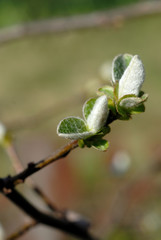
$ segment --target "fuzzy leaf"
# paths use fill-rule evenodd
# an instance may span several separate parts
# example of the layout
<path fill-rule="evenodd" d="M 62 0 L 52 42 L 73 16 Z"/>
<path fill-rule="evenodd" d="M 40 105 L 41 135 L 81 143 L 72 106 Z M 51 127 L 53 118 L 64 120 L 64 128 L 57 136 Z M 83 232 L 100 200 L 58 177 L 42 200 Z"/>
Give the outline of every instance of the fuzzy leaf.
<path fill-rule="evenodd" d="M 124 72 L 128 66 L 133 56 L 129 54 L 125 54 L 121 55 L 118 55 L 118 56 L 114 58 L 112 66 L 112 79 L 113 83 L 114 83 L 118 82 L 121 78 Z"/>
<path fill-rule="evenodd" d="M 106 151 L 108 149 L 109 145 L 108 141 L 104 139 L 96 139 L 96 140 L 92 142 L 92 147 L 93 147 L 98 150 L 102 151 Z"/>
<path fill-rule="evenodd" d="M 103 86 L 103 87 L 98 89 L 99 94 L 102 93 L 104 93 L 107 97 L 108 98 L 113 99 L 114 97 L 114 88 L 111 86 Z"/>
<path fill-rule="evenodd" d="M 127 109 L 125 109 L 119 106 L 121 105 L 117 104 L 117 110 L 120 116 L 119 119 L 122 120 L 129 120 L 131 116 L 130 115 L 131 112 L 126 110 Z"/>
<path fill-rule="evenodd" d="M 118 97 L 120 98 L 124 96 L 124 95 L 133 94 L 137 96 L 139 95 L 140 89 L 144 81 L 145 75 L 144 68 L 143 64 L 138 55 L 136 55 L 131 59 L 130 63 L 126 69 L 119 82 L 119 88 Z"/>
<path fill-rule="evenodd" d="M 57 134 L 62 137 L 64 137 L 70 139 L 83 139 L 87 138 L 93 134 L 87 130 L 86 125 L 83 119 L 82 119 L 78 117 L 69 117 L 64 119 L 59 123 L 59 124 L 57 128 Z"/>
<path fill-rule="evenodd" d="M 104 95 L 96 99 L 94 106 L 93 104 L 93 106 L 92 110 L 88 116 L 87 121 L 87 128 L 94 133 L 96 133 L 98 132 L 105 126 L 109 112 L 108 107 L 107 99 L 106 95 Z"/>
<path fill-rule="evenodd" d="M 145 107 L 144 104 L 139 104 L 141 105 L 137 106 L 132 109 L 131 109 L 130 113 L 133 114 L 137 114 L 141 113 L 145 111 Z"/>
<path fill-rule="evenodd" d="M 148 97 L 148 94 L 144 94 L 139 97 L 141 98 L 143 102 L 147 101 Z"/>
<path fill-rule="evenodd" d="M 84 103 L 83 108 L 83 115 L 86 120 L 87 120 L 87 119 L 91 112 L 94 106 L 97 99 L 98 98 L 92 98 L 88 100 Z"/>
<path fill-rule="evenodd" d="M 131 109 L 138 106 L 139 105 L 144 101 L 140 98 L 136 97 L 126 97 L 128 98 L 124 98 L 119 102 L 120 106 L 126 109 Z"/>

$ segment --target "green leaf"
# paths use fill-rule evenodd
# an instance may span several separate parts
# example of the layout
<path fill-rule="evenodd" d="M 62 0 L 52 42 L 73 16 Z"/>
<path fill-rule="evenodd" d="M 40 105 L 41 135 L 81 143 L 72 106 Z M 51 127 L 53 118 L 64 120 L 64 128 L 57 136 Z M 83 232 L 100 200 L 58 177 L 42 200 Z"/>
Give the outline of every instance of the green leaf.
<path fill-rule="evenodd" d="M 98 98 L 92 98 L 88 100 L 84 103 L 83 110 L 83 115 L 86 120 L 87 120 L 87 119 L 91 112 L 94 106 L 97 99 Z"/>
<path fill-rule="evenodd" d="M 95 135 L 94 136 L 95 138 L 98 137 L 100 138 L 100 135 L 102 137 L 109 133 L 111 130 L 109 126 L 104 126 L 106 127 L 102 128 L 102 130 Z"/>
<path fill-rule="evenodd" d="M 129 112 L 132 114 L 137 114 L 141 113 L 145 111 L 145 107 L 144 104 L 142 104 L 134 108 Z"/>
<path fill-rule="evenodd" d="M 120 116 L 117 117 L 121 120 L 129 120 L 131 116 L 130 115 L 131 112 L 130 112 L 125 109 L 119 106 L 121 105 L 117 104 L 117 110 Z"/>
<path fill-rule="evenodd" d="M 107 98 L 107 96 L 106 95 L 102 95 L 96 100 L 91 112 L 90 113 L 87 118 L 87 127 L 91 132 L 96 133 L 100 131 L 106 124 L 109 113 Z M 85 110 L 87 105 L 86 104 L 84 109 Z M 83 112 L 87 113 L 86 112 L 86 111 Z M 89 110 L 88 107 L 87 109 Z M 91 111 L 91 108 L 90 109 Z"/>
<path fill-rule="evenodd" d="M 122 97 L 124 98 L 120 99 L 119 103 L 120 107 L 127 109 L 132 109 L 140 105 L 141 103 L 142 105 L 143 100 L 141 98 L 134 96 L 133 98 L 132 96 L 130 97 L 126 96 L 128 97 Z"/>
<path fill-rule="evenodd" d="M 78 142 L 78 144 L 80 148 L 84 148 L 85 146 L 84 140 L 83 139 L 79 139 Z"/>
<path fill-rule="evenodd" d="M 113 83 L 114 83 L 118 82 L 121 78 L 124 72 L 128 66 L 133 56 L 129 54 L 122 54 L 124 55 L 119 55 L 116 57 L 114 59 L 112 66 L 112 77 Z"/>
<path fill-rule="evenodd" d="M 141 113 L 144 108 L 142 107 L 139 108 L 140 105 L 144 105 L 143 104 L 148 98 L 148 94 L 144 94 L 140 97 L 136 97 L 135 95 L 127 95 L 123 96 L 120 100 L 119 98 L 119 103 L 120 107 L 124 108 L 124 109 L 132 111 L 130 112 L 135 111 L 133 112 L 137 111 L 138 113 L 138 109 Z"/>
<path fill-rule="evenodd" d="M 144 81 L 145 77 L 145 73 L 143 64 L 141 60 L 138 55 L 134 55 L 136 56 L 133 56 L 128 67 L 126 69 L 124 73 L 119 81 L 119 91 L 118 95 L 119 99 L 124 96 L 129 94 L 133 94 L 137 96 L 139 95 L 141 87 Z"/>
<path fill-rule="evenodd" d="M 101 88 L 99 88 L 97 93 L 99 96 L 103 94 L 105 94 L 107 97 L 108 103 L 108 107 L 115 115 L 116 113 L 116 111 L 114 99 L 114 88 L 111 86 L 104 86 Z"/>
<path fill-rule="evenodd" d="M 142 95 L 142 97 L 137 97 L 134 95 L 130 94 L 122 97 L 119 101 L 117 105 L 117 109 L 119 113 L 123 118 L 120 119 L 126 120 L 130 118 L 130 115 L 135 114 L 137 114 L 145 111 L 145 107 L 143 103 L 147 100 L 148 95 L 146 94 Z"/>
<path fill-rule="evenodd" d="M 102 93 L 108 96 L 106 97 L 112 99 L 114 98 L 114 88 L 111 86 L 103 86 L 103 87 L 98 89 L 98 92 L 99 96 L 101 92 Z"/>
<path fill-rule="evenodd" d="M 119 83 L 117 81 L 114 87 L 114 96 L 115 102 L 118 102 L 118 95 L 119 87 Z"/>
<path fill-rule="evenodd" d="M 70 139 L 85 139 L 92 135 L 92 133 L 87 130 L 86 125 L 83 119 L 82 119 L 78 117 L 70 117 L 63 119 L 59 124 L 57 128 L 57 134 L 62 137 L 64 137 Z"/>
<path fill-rule="evenodd" d="M 108 141 L 104 139 L 96 139 L 96 140 L 92 142 L 92 147 L 93 147 L 98 150 L 102 151 L 106 151 L 108 149 L 109 145 Z"/>
<path fill-rule="evenodd" d="M 139 97 L 142 99 L 142 103 L 143 102 L 147 101 L 148 97 L 148 94 L 144 94 Z"/>

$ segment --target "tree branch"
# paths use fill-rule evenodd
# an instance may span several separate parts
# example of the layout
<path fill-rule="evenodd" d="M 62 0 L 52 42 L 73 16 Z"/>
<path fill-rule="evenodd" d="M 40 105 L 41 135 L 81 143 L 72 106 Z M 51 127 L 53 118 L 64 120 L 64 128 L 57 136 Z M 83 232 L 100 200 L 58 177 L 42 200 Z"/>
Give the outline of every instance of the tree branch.
<path fill-rule="evenodd" d="M 74 148 L 78 147 L 78 142 L 79 141 L 75 140 L 73 141 L 72 141 L 63 147 L 58 150 L 48 157 L 42 160 L 35 163 L 32 162 L 28 164 L 28 166 L 25 170 L 14 176 L 13 177 L 9 176 L 5 178 L 0 178 L 0 190 L 3 190 L 3 188 L 9 189 L 13 189 L 13 187 L 20 183 L 23 183 L 25 180 L 27 178 L 33 174 L 37 172 L 43 168 L 56 161 L 59 159 L 63 158 L 69 154 L 71 150 L 76 149 Z"/>
<path fill-rule="evenodd" d="M 14 189 L 13 189 L 9 191 L 5 191 L 5 188 L 2 192 L 3 194 L 15 204 L 28 215 L 31 217 L 38 223 L 44 224 L 48 226 L 56 228 L 69 234 L 77 237 L 81 239 L 92 240 L 96 239 L 92 237 L 89 232 L 89 223 L 88 225 L 80 222 L 74 221 L 69 221 L 69 219 L 61 218 L 50 215 L 47 214 L 42 212 L 35 207 L 30 203 L 19 193 Z"/>
<path fill-rule="evenodd" d="M 18 230 L 14 233 L 7 237 L 6 240 L 14 240 L 18 238 L 24 234 L 32 228 L 36 226 L 38 223 L 35 221 L 33 221 L 28 224 L 26 224 L 23 226 Z"/>
<path fill-rule="evenodd" d="M 5 145 L 4 143 L 4 147 L 6 151 L 6 152 L 10 158 L 14 168 L 17 174 L 18 174 L 23 171 L 24 171 L 24 169 L 19 157 L 15 148 L 12 142 L 12 137 Z M 28 185 L 44 202 L 49 209 L 55 212 L 56 210 L 58 213 L 59 214 L 63 212 L 61 211 L 57 208 L 55 204 L 51 203 L 47 196 L 45 195 L 39 187 L 35 185 L 34 180 L 33 182 L 32 178 L 28 178 L 27 181 Z"/>

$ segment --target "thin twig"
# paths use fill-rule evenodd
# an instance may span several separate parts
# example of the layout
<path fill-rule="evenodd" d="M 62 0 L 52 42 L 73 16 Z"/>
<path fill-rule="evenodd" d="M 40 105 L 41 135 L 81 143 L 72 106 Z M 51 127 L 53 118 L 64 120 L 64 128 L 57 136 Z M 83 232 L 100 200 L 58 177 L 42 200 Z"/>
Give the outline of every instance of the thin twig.
<path fill-rule="evenodd" d="M 146 15 L 157 14 L 155 13 L 160 13 L 161 5 L 160 1 L 142 1 L 144 2 L 136 3 L 131 5 L 113 9 L 105 11 L 99 11 L 97 12 L 73 16 L 59 18 L 55 18 L 47 20 L 34 21 L 29 23 L 16 25 L 12 27 L 7 28 L 0 31 L 0 44 L 30 36 L 34 36 L 42 34 L 64 32 L 74 30 L 90 28 L 95 27 L 116 25 L 120 21 Z"/>
<path fill-rule="evenodd" d="M 28 164 L 28 166 L 25 170 L 18 174 L 14 176 L 13 177 L 9 176 L 5 178 L 0 178 L 0 190 L 4 189 L 2 188 L 11 189 L 18 184 L 23 183 L 28 177 L 37 172 L 43 168 L 56 161 L 59 159 L 63 158 L 69 154 L 69 152 L 77 147 L 78 147 L 78 142 L 79 141 L 75 140 L 73 141 L 72 141 L 63 147 L 54 152 L 53 154 L 42 160 L 35 163 L 32 162 Z"/>
<path fill-rule="evenodd" d="M 79 223 L 81 222 L 69 221 L 69 219 L 64 219 L 47 214 L 42 212 L 35 207 L 26 199 L 18 192 L 14 189 L 7 191 L 4 189 L 3 188 L 2 193 L 14 203 L 28 215 L 31 217 L 38 223 L 44 224 L 51 227 L 56 228 L 69 234 L 77 237 L 81 239 L 94 240 L 95 238 L 91 236 L 91 234 L 89 232 L 89 227 L 90 226 L 86 225 Z"/>
<path fill-rule="evenodd" d="M 6 240 L 14 240 L 25 234 L 27 232 L 32 228 L 36 226 L 38 223 L 39 222 L 33 221 L 29 223 L 24 225 L 25 226 L 23 226 L 18 230 L 14 233 L 7 237 Z"/>
<path fill-rule="evenodd" d="M 12 138 L 11 140 L 9 140 L 5 146 L 4 145 L 6 151 L 12 162 L 12 164 L 17 174 L 18 174 L 23 171 L 24 171 L 24 169 L 21 162 L 16 150 L 12 142 Z M 46 196 L 38 186 L 36 186 L 32 179 L 33 178 L 28 178 L 27 181 L 29 187 L 43 200 L 49 209 L 55 212 L 56 211 L 60 212 L 59 213 L 59 214 L 63 212 L 59 210 L 58 209 L 55 204 L 51 203 L 47 196 Z"/>

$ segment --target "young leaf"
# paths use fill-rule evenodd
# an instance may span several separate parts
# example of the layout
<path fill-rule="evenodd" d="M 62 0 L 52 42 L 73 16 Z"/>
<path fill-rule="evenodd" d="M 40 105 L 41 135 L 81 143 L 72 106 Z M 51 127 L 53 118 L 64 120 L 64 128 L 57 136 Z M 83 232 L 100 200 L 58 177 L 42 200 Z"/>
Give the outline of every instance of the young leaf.
<path fill-rule="evenodd" d="M 118 55 L 118 56 L 114 58 L 112 66 L 112 80 L 114 84 L 120 80 L 124 72 L 128 66 L 133 56 L 129 54 L 125 54 L 121 55 Z"/>
<path fill-rule="evenodd" d="M 88 100 L 84 103 L 83 108 L 83 115 L 85 120 L 87 120 L 87 119 L 91 112 L 94 106 L 97 99 L 98 98 L 92 98 Z"/>
<path fill-rule="evenodd" d="M 119 82 L 119 92 L 118 97 L 120 98 L 124 96 L 124 95 L 133 94 L 137 96 L 139 95 L 140 89 L 144 81 L 145 75 L 144 68 L 143 64 L 138 55 L 136 55 L 131 59 L 130 63 L 126 69 Z"/>
<path fill-rule="evenodd" d="M 101 94 L 99 93 L 104 93 L 107 97 L 108 98 L 113 99 L 114 97 L 114 88 L 111 86 L 103 86 L 103 87 L 98 89 L 99 96 Z"/>
<path fill-rule="evenodd" d="M 145 111 L 145 107 L 144 104 L 140 104 L 140 105 L 135 107 L 131 109 L 130 113 L 133 114 L 137 114 L 141 113 Z"/>
<path fill-rule="evenodd" d="M 139 97 L 141 98 L 143 102 L 147 101 L 148 97 L 148 94 L 144 94 Z"/>
<path fill-rule="evenodd" d="M 139 105 L 144 101 L 140 98 L 136 97 L 126 97 L 128 98 L 124 98 L 119 102 L 120 106 L 126 109 L 131 109 L 138 106 Z"/>
<path fill-rule="evenodd" d="M 57 134 L 62 137 L 64 137 L 70 139 L 83 139 L 87 138 L 93 134 L 87 130 L 86 125 L 83 119 L 82 119 L 78 117 L 69 117 L 64 119 L 59 123 L 59 124 L 57 128 Z"/>
<path fill-rule="evenodd" d="M 107 120 L 107 118 L 109 113 L 107 99 L 106 95 L 103 95 L 96 100 L 90 113 L 88 116 L 87 121 L 87 126 L 90 132 L 96 133 L 100 131 L 104 126 Z"/>
<path fill-rule="evenodd" d="M 96 139 L 96 140 L 92 142 L 92 147 L 93 147 L 98 150 L 102 151 L 106 151 L 108 149 L 109 145 L 108 141 L 104 139 Z"/>

